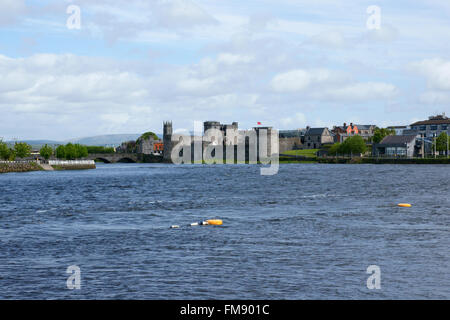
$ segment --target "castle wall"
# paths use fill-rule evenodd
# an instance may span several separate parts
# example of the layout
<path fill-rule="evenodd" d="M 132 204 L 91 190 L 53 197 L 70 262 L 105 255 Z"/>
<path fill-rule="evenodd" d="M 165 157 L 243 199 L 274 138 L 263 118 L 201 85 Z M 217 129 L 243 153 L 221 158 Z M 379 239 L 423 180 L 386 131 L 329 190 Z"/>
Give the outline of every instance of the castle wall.
<path fill-rule="evenodd" d="M 289 150 L 300 149 L 302 145 L 302 142 L 300 137 L 291 137 L 287 138 L 279 138 L 279 152 L 280 154 L 284 152 Z"/>
<path fill-rule="evenodd" d="M 164 162 L 172 162 L 172 152 L 178 152 L 177 163 L 182 162 L 186 163 L 199 162 L 205 160 L 205 152 L 211 152 L 210 157 L 218 157 L 222 154 L 224 162 L 244 162 L 242 161 L 254 163 L 259 160 L 259 135 L 264 129 L 267 134 L 267 143 L 265 156 L 271 157 L 274 152 L 278 154 L 278 147 L 273 145 L 274 141 L 270 140 L 273 129 L 270 127 L 258 127 L 251 130 L 238 130 L 238 123 L 234 122 L 230 125 L 223 125 L 216 121 L 208 121 L 203 124 L 205 132 L 212 129 L 220 131 L 220 133 L 215 132 L 218 137 L 222 134 L 223 141 L 216 142 L 219 145 L 210 145 L 215 142 L 207 141 L 205 141 L 205 137 L 196 137 L 176 134 L 172 134 L 173 130 L 171 122 L 164 122 L 164 147 L 163 158 Z M 301 143 L 300 138 L 298 141 L 294 140 L 286 144 L 286 148 L 291 148 L 297 143 Z M 210 131 L 209 138 L 208 140 L 216 135 Z M 217 140 L 217 138 L 211 140 Z M 278 143 L 278 139 L 275 143 Z"/>

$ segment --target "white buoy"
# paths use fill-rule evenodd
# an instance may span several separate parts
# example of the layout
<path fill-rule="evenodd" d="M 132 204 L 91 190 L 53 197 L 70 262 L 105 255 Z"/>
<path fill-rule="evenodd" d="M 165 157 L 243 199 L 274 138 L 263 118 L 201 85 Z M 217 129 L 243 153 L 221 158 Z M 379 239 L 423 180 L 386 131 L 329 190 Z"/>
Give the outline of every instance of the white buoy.
<path fill-rule="evenodd" d="M 208 220 L 199 222 L 192 223 L 187 226 L 193 226 L 210 225 L 222 225 L 222 220 L 218 219 L 212 219 Z M 169 228 L 180 228 L 180 226 L 178 225 L 173 225 Z"/>

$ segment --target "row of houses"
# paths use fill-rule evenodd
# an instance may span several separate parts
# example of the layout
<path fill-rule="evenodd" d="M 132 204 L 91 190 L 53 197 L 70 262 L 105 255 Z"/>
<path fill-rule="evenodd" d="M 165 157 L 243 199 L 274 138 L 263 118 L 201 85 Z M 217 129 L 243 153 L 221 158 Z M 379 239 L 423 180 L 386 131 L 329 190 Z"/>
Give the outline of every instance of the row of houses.
<path fill-rule="evenodd" d="M 280 153 L 287 150 L 294 149 L 319 149 L 326 145 L 333 144 L 337 142 L 341 143 L 350 137 L 355 135 L 359 135 L 368 142 L 370 142 L 373 136 L 376 125 L 361 125 L 352 123 L 348 124 L 345 123 L 341 126 L 334 126 L 331 130 L 327 127 L 319 127 L 315 128 L 307 127 L 305 129 L 289 130 L 282 130 L 279 132 L 280 142 Z"/>
<path fill-rule="evenodd" d="M 387 128 L 395 130 L 395 136 L 387 136 L 379 144 L 373 144 L 373 155 L 420 156 L 426 154 L 430 154 L 432 150 L 433 139 L 444 132 L 450 135 L 450 119 L 443 114 L 431 116 L 426 120 L 418 121 L 406 126 L 392 126 Z M 348 124 L 344 123 L 342 126 L 335 126 L 331 129 L 324 127 L 314 128 L 306 127 L 305 129 L 289 130 L 283 130 L 279 132 L 280 140 L 280 153 L 293 149 L 319 149 L 327 145 L 333 144 L 337 142 L 343 142 L 350 137 L 357 135 L 361 136 L 366 142 L 371 143 L 377 126 L 372 124 L 367 125 L 355 124 L 352 123 Z"/>

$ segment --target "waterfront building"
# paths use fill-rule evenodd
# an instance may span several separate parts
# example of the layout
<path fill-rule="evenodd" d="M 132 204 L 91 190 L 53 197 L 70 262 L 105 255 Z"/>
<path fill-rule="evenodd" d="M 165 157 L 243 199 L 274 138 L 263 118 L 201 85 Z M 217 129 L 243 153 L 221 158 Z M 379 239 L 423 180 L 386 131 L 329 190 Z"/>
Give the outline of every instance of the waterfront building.
<path fill-rule="evenodd" d="M 160 140 L 153 144 L 153 154 L 156 155 L 161 155 L 163 154 L 164 146 L 163 142 Z"/>
<path fill-rule="evenodd" d="M 307 127 L 307 130 L 305 134 L 304 144 L 302 145 L 302 149 L 317 149 L 322 147 L 322 145 L 327 144 L 333 144 L 334 142 L 334 137 L 333 135 L 327 127 L 317 128 L 313 128 Z"/>
<path fill-rule="evenodd" d="M 384 138 L 381 142 L 377 144 L 373 144 L 373 149 L 372 153 L 374 156 L 411 157 L 418 156 L 420 152 L 421 148 L 421 143 L 416 136 L 412 135 L 389 135 Z"/>
<path fill-rule="evenodd" d="M 418 121 L 410 125 L 411 129 L 415 134 L 419 134 L 426 138 L 431 138 L 435 136 L 439 136 L 443 131 L 450 135 L 450 119 L 444 114 L 434 116 L 430 116 L 428 120 Z"/>
<path fill-rule="evenodd" d="M 342 143 L 349 137 L 356 135 L 360 135 L 365 141 L 370 141 L 374 134 L 374 131 L 376 127 L 375 125 L 366 125 L 356 124 L 350 123 L 348 126 L 345 122 L 342 126 L 334 126 L 331 131 L 334 135 L 335 141 L 333 142 L 338 142 Z"/>
<path fill-rule="evenodd" d="M 155 154 L 155 151 L 157 151 L 161 148 L 163 144 L 161 140 L 159 139 L 154 139 L 156 138 L 152 135 L 145 135 L 145 134 L 139 138 L 136 142 L 136 152 L 140 154 L 150 155 L 151 154 Z"/>
<path fill-rule="evenodd" d="M 407 126 L 388 126 L 387 129 L 393 130 L 395 131 L 395 135 L 403 135 L 405 130 L 411 129 Z"/>

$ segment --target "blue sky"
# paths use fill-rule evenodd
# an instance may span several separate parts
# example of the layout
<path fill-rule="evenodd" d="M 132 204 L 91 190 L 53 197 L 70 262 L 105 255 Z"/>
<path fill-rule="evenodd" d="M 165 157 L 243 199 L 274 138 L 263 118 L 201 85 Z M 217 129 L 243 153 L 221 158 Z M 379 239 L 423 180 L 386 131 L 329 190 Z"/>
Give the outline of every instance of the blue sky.
<path fill-rule="evenodd" d="M 339 125 L 350 122 L 383 126 L 406 125 L 434 114 L 450 111 L 450 2 L 445 0 L 398 1 L 288 0 L 269 1 L 181 0 L 112 1 L 102 0 L 42 1 L 0 0 L 0 110 L 1 114 L 0 137 L 7 139 L 64 139 L 110 133 L 137 133 L 148 131 L 162 132 L 162 120 L 172 120 L 176 130 L 192 129 L 194 120 L 215 120 L 227 123 L 238 121 L 241 128 L 250 128 L 258 122 L 281 129 Z M 69 29 L 66 22 L 70 16 L 66 11 L 69 5 L 78 6 L 81 18 L 80 29 Z M 371 14 L 366 11 L 371 4 L 380 7 L 380 29 L 369 29 L 366 24 Z"/>

